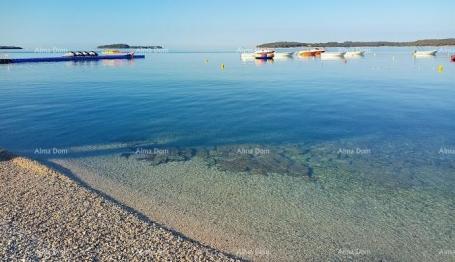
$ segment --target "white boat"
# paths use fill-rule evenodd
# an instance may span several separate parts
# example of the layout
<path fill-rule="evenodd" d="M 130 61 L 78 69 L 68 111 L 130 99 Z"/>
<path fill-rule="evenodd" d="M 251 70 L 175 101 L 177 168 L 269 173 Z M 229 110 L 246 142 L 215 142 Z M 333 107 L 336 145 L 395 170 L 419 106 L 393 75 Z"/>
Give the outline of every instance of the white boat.
<path fill-rule="evenodd" d="M 365 52 L 366 51 L 350 51 L 346 52 L 344 56 L 347 57 L 356 57 L 363 56 Z"/>
<path fill-rule="evenodd" d="M 275 52 L 274 57 L 277 58 L 285 58 L 292 57 L 294 53 L 295 52 Z"/>
<path fill-rule="evenodd" d="M 275 51 L 274 50 L 262 49 L 263 50 L 258 50 L 254 52 L 254 57 L 257 59 L 273 59 L 275 55 Z"/>
<path fill-rule="evenodd" d="M 322 56 L 320 57 L 321 61 L 346 61 L 346 58 L 343 56 Z"/>
<path fill-rule="evenodd" d="M 308 50 L 302 50 L 297 52 L 298 56 L 303 57 L 311 57 L 318 56 L 325 52 L 325 49 L 321 48 L 315 48 Z"/>
<path fill-rule="evenodd" d="M 414 51 L 413 55 L 416 56 L 432 56 L 436 55 L 437 51 L 438 50 L 433 50 L 429 51 Z"/>
<path fill-rule="evenodd" d="M 323 52 L 325 53 L 321 53 L 321 58 L 333 58 L 333 57 L 337 58 L 341 57 L 339 58 L 345 57 L 343 56 L 347 53 L 345 52 Z"/>

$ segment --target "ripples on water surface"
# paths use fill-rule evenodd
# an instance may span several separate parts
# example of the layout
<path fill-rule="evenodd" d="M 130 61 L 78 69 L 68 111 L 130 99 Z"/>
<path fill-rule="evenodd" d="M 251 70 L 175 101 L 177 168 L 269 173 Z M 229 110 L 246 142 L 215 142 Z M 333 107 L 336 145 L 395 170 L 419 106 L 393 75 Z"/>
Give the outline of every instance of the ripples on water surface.
<path fill-rule="evenodd" d="M 148 54 L 146 60 L 0 65 L 0 145 L 14 151 L 52 162 L 76 174 L 94 187 L 113 195 L 155 219 L 179 230 L 192 237 L 233 253 L 262 260 L 315 258 L 328 259 L 364 258 L 445 260 L 454 247 L 455 123 L 455 64 L 450 62 L 446 52 L 432 58 L 414 59 L 407 48 L 378 48 L 370 51 L 364 58 L 328 61 L 296 58 L 271 62 L 241 61 L 237 53 L 182 53 Z M 33 154 L 36 148 L 69 149 L 67 154 Z M 33 55 L 16 53 L 10 56 Z"/>

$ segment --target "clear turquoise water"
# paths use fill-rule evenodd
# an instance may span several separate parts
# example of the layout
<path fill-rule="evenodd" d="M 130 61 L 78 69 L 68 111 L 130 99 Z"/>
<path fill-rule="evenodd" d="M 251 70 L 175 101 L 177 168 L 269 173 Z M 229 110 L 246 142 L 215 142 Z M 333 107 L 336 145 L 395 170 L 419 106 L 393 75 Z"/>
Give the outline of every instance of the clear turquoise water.
<path fill-rule="evenodd" d="M 437 57 L 414 59 L 411 48 L 372 48 L 364 58 L 332 61 L 296 58 L 271 62 L 241 61 L 238 52 L 146 54 L 146 60 L 107 62 L 0 65 L 0 146 L 43 160 L 48 160 L 75 173 L 92 186 L 111 195 L 156 220 L 217 248 L 260 261 L 338 261 L 342 260 L 447 261 L 453 258 L 455 202 L 455 63 L 450 63 L 448 53 L 455 53 L 455 48 L 442 50 Z M 122 153 L 142 147 L 168 149 L 206 148 L 212 150 L 215 145 L 220 153 L 227 148 L 270 147 L 276 165 L 296 161 L 312 168 L 312 178 L 279 174 L 260 176 L 216 168 L 205 163 L 231 157 L 228 153 L 214 154 L 207 159 L 195 157 L 188 160 L 153 165 L 146 161 L 138 161 L 142 156 L 123 157 Z M 69 154 L 34 154 L 36 148 L 69 148 Z M 11 52 L 10 56 L 29 56 L 37 54 Z M 345 153 L 359 148 L 370 153 Z M 269 167 L 268 161 L 249 163 Z"/>
<path fill-rule="evenodd" d="M 423 139 L 428 136 L 443 136 L 454 142 L 455 126 L 453 119 L 455 111 L 454 98 L 455 63 L 450 63 L 446 53 L 433 58 L 415 59 L 410 55 L 411 49 L 398 48 L 394 49 L 378 48 L 370 51 L 365 58 L 344 61 L 330 61 L 294 59 L 263 64 L 240 61 L 237 53 L 183 53 L 149 54 L 145 60 L 109 62 L 71 63 L 49 63 L 6 65 L 0 66 L 0 145 L 15 150 L 25 150 L 37 147 L 65 147 L 176 136 L 178 145 L 207 145 L 237 143 L 312 143 L 373 134 L 388 136 L 403 135 Z M 437 72 L 438 64 L 445 68 L 441 74 Z M 29 56 L 35 54 L 10 54 L 10 56 Z M 225 64 L 225 70 L 220 69 L 220 63 Z"/>

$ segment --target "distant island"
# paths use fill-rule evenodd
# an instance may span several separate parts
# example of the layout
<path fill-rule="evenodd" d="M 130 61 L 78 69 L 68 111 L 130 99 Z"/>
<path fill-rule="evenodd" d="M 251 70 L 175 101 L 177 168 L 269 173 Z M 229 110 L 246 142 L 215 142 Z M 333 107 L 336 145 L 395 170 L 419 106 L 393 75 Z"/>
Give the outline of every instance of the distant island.
<path fill-rule="evenodd" d="M 446 39 L 432 39 L 420 40 L 409 42 L 389 42 L 385 41 L 367 42 L 355 42 L 351 41 L 341 42 L 312 43 L 290 42 L 277 42 L 261 44 L 256 47 L 261 48 L 282 48 L 305 47 L 347 47 L 345 48 L 354 47 L 373 47 L 390 46 L 395 47 L 418 46 L 450 46 L 455 45 L 455 38 L 450 38 Z"/>
<path fill-rule="evenodd" d="M 0 49 L 24 49 L 22 47 L 12 46 L 0 46 Z"/>
<path fill-rule="evenodd" d="M 111 44 L 107 45 L 102 45 L 97 47 L 97 48 L 102 49 L 112 48 L 119 49 L 161 49 L 164 47 L 160 46 L 131 46 L 127 44 Z"/>

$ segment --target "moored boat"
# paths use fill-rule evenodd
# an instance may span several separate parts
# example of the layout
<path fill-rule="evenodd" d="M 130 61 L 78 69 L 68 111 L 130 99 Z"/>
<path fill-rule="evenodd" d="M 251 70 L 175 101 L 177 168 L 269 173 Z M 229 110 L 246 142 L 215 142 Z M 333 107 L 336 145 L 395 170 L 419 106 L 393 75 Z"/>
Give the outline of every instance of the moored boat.
<path fill-rule="evenodd" d="M 129 52 L 124 52 L 119 50 L 107 49 L 109 50 L 104 50 L 102 53 L 105 55 L 115 55 L 122 54 L 126 54 Z"/>
<path fill-rule="evenodd" d="M 314 52 L 310 50 L 301 50 L 303 51 L 299 51 L 298 54 L 299 56 L 304 57 L 310 57 L 315 56 L 315 52 Z"/>
<path fill-rule="evenodd" d="M 285 58 L 292 57 L 294 53 L 295 52 L 275 52 L 274 57 L 275 58 Z"/>
<path fill-rule="evenodd" d="M 340 58 L 345 57 L 343 56 L 347 53 L 345 52 L 323 52 L 325 53 L 321 53 L 321 58 Z"/>
<path fill-rule="evenodd" d="M 84 56 L 98 56 L 98 53 L 94 51 L 75 51 L 71 51 L 64 53 L 63 57 L 67 57 Z"/>
<path fill-rule="evenodd" d="M 258 50 L 254 52 L 254 57 L 257 59 L 273 59 L 275 54 L 275 51 L 273 50 Z"/>
<path fill-rule="evenodd" d="M 432 56 L 436 55 L 437 51 L 438 50 L 433 50 L 429 51 L 414 51 L 413 55 L 416 56 Z"/>
<path fill-rule="evenodd" d="M 347 57 L 356 57 L 363 56 L 365 52 L 366 51 L 350 51 L 346 52 L 344 56 Z"/>
<path fill-rule="evenodd" d="M 315 49 L 306 50 L 302 50 L 298 52 L 298 55 L 303 57 L 307 57 L 318 56 L 325 52 L 325 50 L 320 48 L 313 48 Z"/>
<path fill-rule="evenodd" d="M 454 62 L 455 62 L 455 55 L 452 55 L 451 57 L 451 61 Z"/>

